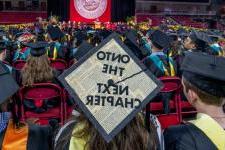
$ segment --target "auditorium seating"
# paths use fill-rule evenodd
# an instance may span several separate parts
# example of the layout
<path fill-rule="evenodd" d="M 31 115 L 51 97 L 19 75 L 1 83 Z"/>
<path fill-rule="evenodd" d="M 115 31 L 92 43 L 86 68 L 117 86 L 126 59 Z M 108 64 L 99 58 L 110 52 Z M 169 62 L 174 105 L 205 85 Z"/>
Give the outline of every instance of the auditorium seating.
<path fill-rule="evenodd" d="M 62 59 L 54 59 L 56 60 L 50 59 L 50 66 L 55 69 L 61 72 L 63 72 L 66 68 L 67 70 L 68 65 L 66 61 Z"/>
<path fill-rule="evenodd" d="M 38 119 L 36 123 L 42 125 L 50 124 L 49 123 L 49 121 L 53 120 L 58 122 L 61 126 L 64 122 L 64 110 L 65 110 L 64 106 L 65 102 L 63 93 L 63 89 L 57 85 L 50 83 L 38 83 L 40 84 L 35 84 L 30 87 L 23 87 L 19 90 L 20 104 L 21 116 L 21 120 L 24 121 L 27 119 L 31 118 Z"/>
<path fill-rule="evenodd" d="M 161 99 L 159 100 L 155 100 L 158 102 L 150 102 L 146 107 L 146 113 L 147 117 L 148 117 L 150 113 L 156 114 L 161 124 L 163 129 L 167 128 L 169 126 L 179 124 L 181 121 L 179 105 L 180 99 L 181 88 L 182 86 L 180 78 L 176 77 L 161 77 L 163 78 L 159 78 L 162 82 L 164 85 L 163 89 L 161 90 L 160 94 L 170 93 L 171 95 L 171 99 L 169 103 L 169 107 L 171 112 L 168 114 L 164 114 L 163 111 L 163 103 Z"/>
<path fill-rule="evenodd" d="M 22 60 L 18 60 L 14 62 L 13 61 L 12 65 L 15 69 L 19 71 L 22 70 L 23 66 L 24 67 L 26 63 L 26 61 Z"/>

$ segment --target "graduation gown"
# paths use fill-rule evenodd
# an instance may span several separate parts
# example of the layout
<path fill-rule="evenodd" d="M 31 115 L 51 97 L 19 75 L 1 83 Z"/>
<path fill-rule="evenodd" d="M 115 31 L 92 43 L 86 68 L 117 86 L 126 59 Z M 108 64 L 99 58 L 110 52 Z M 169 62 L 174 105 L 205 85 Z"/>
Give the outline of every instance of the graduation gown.
<path fill-rule="evenodd" d="M 35 125 L 27 125 L 19 129 L 15 129 L 15 127 L 12 122 L 12 120 L 10 120 L 8 125 L 4 132 L 1 132 L 0 135 L 0 141 L 1 149 L 4 150 L 13 150 L 17 149 L 22 150 L 47 150 L 51 149 L 51 140 L 52 132 L 51 128 L 47 126 L 43 127 L 42 125 L 42 127 Z"/>
<path fill-rule="evenodd" d="M 149 70 L 157 77 L 172 76 L 176 76 L 177 69 L 176 64 L 172 58 L 167 56 L 162 52 L 156 52 L 146 58 L 143 63 L 144 63 Z M 169 103 L 170 100 L 173 95 L 173 93 L 161 93 L 154 99 L 151 101 L 154 102 L 159 100 L 163 100 L 163 107 L 164 113 L 168 114 L 170 112 Z"/>
<path fill-rule="evenodd" d="M 57 42 L 52 42 L 50 45 L 50 49 L 48 51 L 48 56 L 53 59 L 66 59 L 67 49 L 67 47 L 63 46 L 61 43 Z"/>
<path fill-rule="evenodd" d="M 165 146 L 166 150 L 223 150 L 225 147 L 225 131 L 218 124 L 218 123 L 208 116 L 204 114 L 198 114 L 198 115 L 197 119 L 186 124 L 185 124 L 178 126 L 171 127 L 165 130 L 164 132 Z"/>
<path fill-rule="evenodd" d="M 170 56 L 169 58 L 162 52 L 158 52 L 160 53 L 154 53 L 146 58 L 143 62 L 146 66 L 156 77 L 171 76 L 175 76 L 177 71 L 176 72 L 176 64 Z"/>

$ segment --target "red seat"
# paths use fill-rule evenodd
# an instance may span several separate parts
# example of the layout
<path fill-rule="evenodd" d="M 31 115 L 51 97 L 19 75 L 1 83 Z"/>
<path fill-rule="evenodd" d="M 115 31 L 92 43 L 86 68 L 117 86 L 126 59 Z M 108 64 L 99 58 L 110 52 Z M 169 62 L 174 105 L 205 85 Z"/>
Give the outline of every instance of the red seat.
<path fill-rule="evenodd" d="M 62 59 L 55 59 L 57 60 L 50 59 L 50 63 L 51 67 L 57 70 L 62 71 L 68 68 L 66 67 L 68 66 L 66 61 Z"/>
<path fill-rule="evenodd" d="M 160 93 L 174 93 L 171 100 L 170 99 L 169 105 L 170 109 L 174 111 L 173 112 L 168 114 L 164 114 L 162 113 L 163 109 L 163 103 L 161 99 L 159 102 L 150 102 L 146 107 L 146 112 L 147 118 L 151 112 L 152 113 L 156 115 L 159 119 L 160 123 L 162 123 L 162 127 L 163 129 L 168 127 L 172 125 L 176 125 L 180 123 L 181 121 L 179 106 L 180 96 L 181 88 L 182 86 L 180 78 L 176 77 L 161 77 L 163 78 L 158 78 L 163 82 L 164 86 Z"/>
<path fill-rule="evenodd" d="M 18 60 L 14 62 L 13 62 L 12 66 L 17 70 L 22 70 L 26 63 L 26 61 L 22 60 Z"/>
<path fill-rule="evenodd" d="M 51 119 L 56 119 L 62 125 L 64 121 L 64 105 L 63 90 L 57 85 L 49 83 L 38 83 L 40 84 L 35 84 L 30 87 L 24 87 L 20 89 L 19 94 L 21 102 L 21 117 L 22 121 L 24 121 L 29 118 L 33 118 L 38 119 L 38 123 L 42 125 L 48 124 Z"/>

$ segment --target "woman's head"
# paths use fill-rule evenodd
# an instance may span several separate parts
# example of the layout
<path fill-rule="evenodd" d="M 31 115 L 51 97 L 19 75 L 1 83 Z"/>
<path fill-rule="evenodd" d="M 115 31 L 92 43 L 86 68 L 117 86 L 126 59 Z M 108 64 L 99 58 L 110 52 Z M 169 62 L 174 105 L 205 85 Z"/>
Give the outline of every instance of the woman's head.
<path fill-rule="evenodd" d="M 113 140 L 109 143 L 108 143 L 103 139 L 101 135 L 88 120 L 81 116 L 80 121 L 80 123 L 82 123 L 85 125 L 83 129 L 75 133 L 74 134 L 73 136 L 77 138 L 83 138 L 89 136 L 89 140 L 86 144 L 86 149 L 90 150 L 95 149 L 120 150 L 118 149 L 129 150 L 142 150 L 151 149 L 153 150 L 157 148 L 156 141 L 157 135 L 155 127 L 154 127 L 152 123 L 150 129 L 150 134 L 145 127 L 143 116 L 140 114 L 138 114 L 119 134 L 115 136 Z"/>
<path fill-rule="evenodd" d="M 47 82 L 52 81 L 53 77 L 53 70 L 50 65 L 50 63 L 48 59 L 48 56 L 46 54 L 39 57 L 29 56 L 27 60 L 27 62 L 22 71 L 22 84 L 25 86 L 29 86 L 35 83 Z"/>

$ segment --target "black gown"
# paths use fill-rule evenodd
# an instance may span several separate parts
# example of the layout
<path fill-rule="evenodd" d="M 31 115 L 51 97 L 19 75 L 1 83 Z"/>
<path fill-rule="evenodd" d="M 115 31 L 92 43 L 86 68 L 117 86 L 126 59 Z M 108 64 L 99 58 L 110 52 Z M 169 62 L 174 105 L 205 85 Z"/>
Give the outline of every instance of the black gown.
<path fill-rule="evenodd" d="M 203 132 L 194 125 L 190 123 L 186 124 L 185 124 L 168 128 L 164 132 L 165 150 L 217 150 L 217 148 L 213 142 L 206 136 L 204 132 Z"/>
<path fill-rule="evenodd" d="M 28 136 L 26 148 L 28 150 L 48 150 L 52 149 L 52 128 L 49 126 L 40 126 L 42 127 L 35 125 L 29 125 L 28 130 Z M 4 140 L 4 137 L 6 130 L 5 128 L 5 131 L 0 133 L 0 142 L 1 148 Z M 16 150 L 16 148 L 14 149 Z"/>

